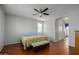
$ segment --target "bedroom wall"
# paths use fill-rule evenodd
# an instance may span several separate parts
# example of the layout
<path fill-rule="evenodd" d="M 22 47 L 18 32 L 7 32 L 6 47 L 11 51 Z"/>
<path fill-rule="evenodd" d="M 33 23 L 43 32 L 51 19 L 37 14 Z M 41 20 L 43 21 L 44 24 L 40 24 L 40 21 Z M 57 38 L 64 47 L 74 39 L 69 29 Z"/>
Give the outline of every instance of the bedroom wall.
<path fill-rule="evenodd" d="M 47 35 L 49 40 L 51 41 L 55 41 L 55 16 L 51 16 L 53 17 L 44 22 L 44 34 Z"/>
<path fill-rule="evenodd" d="M 27 32 L 37 32 L 37 22 L 41 22 L 42 21 L 38 21 L 26 18 L 17 16 L 11 15 L 6 14 L 6 15 L 5 19 L 6 17 L 5 24 L 5 28 L 6 26 L 5 31 L 5 39 L 6 43 L 5 41 L 6 45 L 9 44 L 19 43 L 20 40 L 19 39 L 22 34 L 22 33 Z"/>
<path fill-rule="evenodd" d="M 55 37 L 56 41 L 60 40 L 65 39 L 65 33 L 64 29 L 65 27 L 65 23 L 64 18 L 62 21 L 62 18 L 58 18 L 60 19 L 56 19 L 55 22 Z"/>
<path fill-rule="evenodd" d="M 1 50 L 4 46 L 4 13 L 0 5 L 0 52 Z"/>

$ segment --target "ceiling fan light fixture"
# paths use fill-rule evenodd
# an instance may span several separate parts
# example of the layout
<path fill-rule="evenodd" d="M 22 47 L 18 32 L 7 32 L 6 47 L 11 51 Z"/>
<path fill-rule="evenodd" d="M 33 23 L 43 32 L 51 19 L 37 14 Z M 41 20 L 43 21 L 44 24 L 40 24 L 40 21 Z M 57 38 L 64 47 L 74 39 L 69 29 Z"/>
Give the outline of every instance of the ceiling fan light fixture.
<path fill-rule="evenodd" d="M 50 8 L 41 9 L 38 9 L 34 8 L 35 11 L 39 13 L 38 14 L 41 18 L 43 15 L 47 15 L 47 16 L 51 14 L 45 12 Z"/>

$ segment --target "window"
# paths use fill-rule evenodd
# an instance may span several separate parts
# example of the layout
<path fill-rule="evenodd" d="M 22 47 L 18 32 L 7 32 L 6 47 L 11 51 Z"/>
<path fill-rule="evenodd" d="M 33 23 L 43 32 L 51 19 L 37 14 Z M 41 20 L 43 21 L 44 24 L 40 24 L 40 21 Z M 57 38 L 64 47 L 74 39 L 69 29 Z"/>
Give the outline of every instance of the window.
<path fill-rule="evenodd" d="M 41 23 L 37 23 L 37 25 L 38 33 L 42 33 L 43 31 L 43 24 Z"/>

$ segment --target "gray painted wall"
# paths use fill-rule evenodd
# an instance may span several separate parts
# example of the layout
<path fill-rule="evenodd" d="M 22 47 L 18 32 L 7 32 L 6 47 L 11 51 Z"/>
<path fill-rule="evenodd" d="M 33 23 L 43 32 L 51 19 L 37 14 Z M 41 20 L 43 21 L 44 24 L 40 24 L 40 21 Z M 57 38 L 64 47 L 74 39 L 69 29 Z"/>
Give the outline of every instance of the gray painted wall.
<path fill-rule="evenodd" d="M 4 44 L 4 13 L 1 8 L 0 6 L 0 50 L 3 48 Z"/>
<path fill-rule="evenodd" d="M 6 15 L 5 19 L 6 17 L 5 22 L 5 42 L 7 46 L 7 44 L 11 44 L 18 43 L 20 40 L 19 39 L 22 34 L 20 33 L 27 32 L 37 32 L 37 22 L 41 22 L 40 21 L 32 20 L 30 19 L 17 16 L 10 15 Z"/>
<path fill-rule="evenodd" d="M 50 41 L 55 41 L 55 18 L 56 17 L 52 16 L 53 17 L 44 22 L 44 34 L 47 35 Z"/>
<path fill-rule="evenodd" d="M 65 21 L 62 19 L 56 19 L 55 22 L 55 40 L 58 41 L 64 39 L 65 39 L 65 30 L 64 32 L 65 26 L 64 28 L 65 24 Z"/>

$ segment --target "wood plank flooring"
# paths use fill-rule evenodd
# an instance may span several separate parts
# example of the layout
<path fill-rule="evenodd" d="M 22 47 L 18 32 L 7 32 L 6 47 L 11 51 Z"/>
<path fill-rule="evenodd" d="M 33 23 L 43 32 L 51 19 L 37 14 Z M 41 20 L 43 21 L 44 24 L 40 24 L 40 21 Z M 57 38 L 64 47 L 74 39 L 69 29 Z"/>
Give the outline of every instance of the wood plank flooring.
<path fill-rule="evenodd" d="M 30 49 L 24 50 L 22 45 L 20 44 L 16 44 L 8 45 L 4 47 L 0 54 L 4 54 L 13 55 L 74 55 L 75 53 L 74 52 L 74 48 L 72 47 L 68 47 L 66 40 L 61 40 L 57 42 L 50 42 L 49 46 L 45 47 L 45 48 L 38 51 L 36 51 L 36 52 L 29 48 Z"/>

